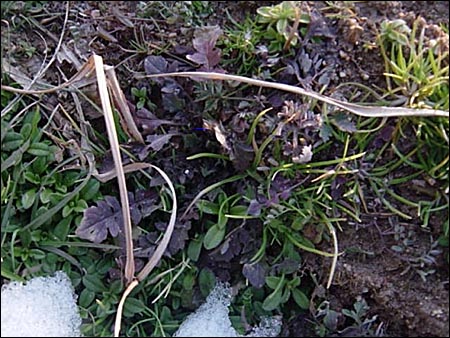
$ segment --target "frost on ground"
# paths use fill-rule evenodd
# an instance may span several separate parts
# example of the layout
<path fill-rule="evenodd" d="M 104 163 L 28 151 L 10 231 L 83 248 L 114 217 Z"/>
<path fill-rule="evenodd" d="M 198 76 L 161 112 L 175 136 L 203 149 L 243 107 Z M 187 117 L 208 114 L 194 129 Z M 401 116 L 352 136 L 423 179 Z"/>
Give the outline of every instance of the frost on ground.
<path fill-rule="evenodd" d="M 241 337 L 232 326 L 229 316 L 229 307 L 231 299 L 231 290 L 219 282 L 207 298 L 205 303 L 199 307 L 195 313 L 190 314 L 175 333 L 174 337 Z M 246 337 L 275 337 L 280 333 L 281 327 L 281 320 L 274 318 L 268 318 L 263 320 L 259 326 L 254 328 Z"/>
<path fill-rule="evenodd" d="M 65 273 L 61 271 L 56 273 L 54 277 L 38 277 L 31 280 L 25 285 L 17 282 L 12 282 L 7 285 L 2 286 L 1 295 L 1 337 L 79 337 L 81 321 L 78 311 L 75 294 L 70 280 Z"/>

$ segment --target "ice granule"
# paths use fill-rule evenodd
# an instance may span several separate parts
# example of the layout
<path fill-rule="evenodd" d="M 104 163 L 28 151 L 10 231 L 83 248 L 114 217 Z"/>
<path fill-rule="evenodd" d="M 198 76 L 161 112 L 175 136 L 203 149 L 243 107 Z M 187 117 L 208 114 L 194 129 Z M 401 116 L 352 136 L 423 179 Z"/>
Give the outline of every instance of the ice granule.
<path fill-rule="evenodd" d="M 59 271 L 52 277 L 37 277 L 32 279 L 25 284 L 17 282 L 13 282 L 2 286 L 1 295 L 1 337 L 80 337 L 80 330 L 81 320 L 76 302 L 76 297 L 70 280 L 64 272 Z"/>
<path fill-rule="evenodd" d="M 189 315 L 181 325 L 173 337 L 241 337 L 233 327 L 229 318 L 229 306 L 231 302 L 231 292 L 229 288 L 222 284 L 218 283 L 207 298 L 205 303 L 198 308 L 197 311 Z M 244 337 L 275 337 L 280 333 L 281 327 L 281 318 L 265 318 L 258 327 L 253 328 L 250 334 Z"/>

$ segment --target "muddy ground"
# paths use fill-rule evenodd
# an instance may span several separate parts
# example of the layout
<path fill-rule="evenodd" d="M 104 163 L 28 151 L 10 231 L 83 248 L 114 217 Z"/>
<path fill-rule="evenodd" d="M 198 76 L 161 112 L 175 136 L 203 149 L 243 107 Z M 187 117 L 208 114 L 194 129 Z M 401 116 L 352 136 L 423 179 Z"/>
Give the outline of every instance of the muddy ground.
<path fill-rule="evenodd" d="M 331 288 L 324 295 L 322 290 L 316 290 L 319 298 L 327 299 L 335 310 L 350 308 L 358 297 L 364 298 L 370 307 L 369 316 L 377 315 L 381 331 L 387 336 L 421 337 L 430 336 L 449 337 L 448 249 L 436 248 L 434 243 L 440 233 L 447 211 L 433 216 L 428 228 L 422 228 L 420 220 L 402 221 L 383 210 L 375 196 L 368 195 L 366 201 L 372 206 L 367 214 L 362 215 L 362 224 L 348 224 L 338 234 L 340 250 L 347 252 L 339 258 L 336 278 Z M 162 17 L 142 20 L 135 19 L 138 2 L 108 2 L 80 1 L 71 3 L 68 39 L 63 42 L 81 62 L 86 60 L 92 51 L 102 55 L 106 64 L 119 65 L 116 71 L 126 94 L 131 99 L 129 88 L 139 86 L 141 82 L 135 78 L 134 73 L 143 71 L 143 61 L 151 46 L 162 46 L 164 42 L 170 41 L 169 52 L 180 57 L 190 51 L 193 31 L 183 20 L 168 25 Z M 342 3 L 325 11 L 321 10 L 328 4 L 320 2 L 308 2 L 310 9 L 320 12 L 326 27 L 325 37 L 320 44 L 306 44 L 303 49 L 312 58 L 317 55 L 335 66 L 330 74 L 330 88 L 336 87 L 342 81 L 353 81 L 381 88 L 385 88 L 384 68 L 381 56 L 377 53 L 368 53 L 363 42 L 373 40 L 375 26 L 385 18 L 402 18 L 408 22 L 420 15 L 430 24 L 448 23 L 449 13 L 448 3 L 441 1 L 389 1 L 355 2 L 354 8 Z M 14 55 L 14 61 L 30 78 L 43 60 L 39 57 L 27 58 L 21 41 L 31 44 L 41 51 L 45 49 L 42 40 L 29 32 L 19 30 L 11 33 L 4 55 Z M 214 11 L 201 18 L 192 18 L 205 24 L 224 26 L 227 20 L 226 9 L 238 23 L 248 15 L 255 15 L 255 10 L 264 3 L 254 1 L 240 2 L 213 2 Z M 48 21 L 41 24 L 49 31 L 40 31 L 41 36 L 52 32 L 57 38 L 63 20 L 64 4 L 51 2 L 39 10 Z M 303 315 L 284 325 L 282 335 L 296 337 L 311 335 L 312 328 L 305 324 Z M 316 255 L 304 254 L 306 269 L 327 276 L 329 262 Z M 137 35 L 145 38 L 142 54 L 130 53 L 136 47 L 129 44 Z M 62 81 L 61 75 L 55 67 L 53 76 L 49 70 L 44 78 L 51 83 Z M 67 59 L 61 66 L 68 78 L 77 70 Z M 405 196 L 413 200 L 419 200 L 427 197 L 403 187 Z M 397 252 L 391 248 L 403 240 L 409 240 L 411 244 L 403 252 Z M 172 175 L 181 175 L 189 164 L 184 163 L 178 168 L 172 168 Z M 197 182 L 191 182 L 189 196 L 195 196 Z M 323 14 L 346 13 L 348 20 Z M 359 336 L 362 332 L 346 331 L 340 336 Z M 47 48 L 54 48 L 58 40 L 49 39 Z M 427 255 L 433 255 L 434 262 L 423 260 Z M 120 18 L 114 8 L 118 8 L 126 19 Z M 359 28 L 355 29 L 351 19 L 355 19 Z M 2 47 L 5 42 L 2 27 Z M 267 5 L 275 2 L 263 2 Z M 224 173 L 224 177 L 232 175 Z"/>

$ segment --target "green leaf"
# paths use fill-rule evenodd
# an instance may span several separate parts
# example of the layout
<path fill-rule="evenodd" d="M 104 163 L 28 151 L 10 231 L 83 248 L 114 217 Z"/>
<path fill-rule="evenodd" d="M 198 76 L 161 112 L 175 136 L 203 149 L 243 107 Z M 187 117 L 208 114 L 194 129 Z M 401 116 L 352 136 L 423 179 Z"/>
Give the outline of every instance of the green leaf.
<path fill-rule="evenodd" d="M 30 249 L 29 255 L 31 256 L 35 259 L 44 259 L 46 257 L 46 253 L 43 251 L 39 249 L 37 249 L 33 248 L 35 249 Z"/>
<path fill-rule="evenodd" d="M 283 34 L 287 31 L 288 20 L 286 19 L 281 19 L 277 21 L 276 28 L 278 32 L 278 33 Z"/>
<path fill-rule="evenodd" d="M 82 279 L 83 285 L 88 289 L 94 292 L 98 293 L 103 292 L 108 290 L 105 286 L 101 280 L 99 276 L 91 274 L 87 275 L 85 275 Z"/>
<path fill-rule="evenodd" d="M 230 208 L 229 214 L 237 216 L 246 216 L 247 214 L 248 206 L 241 205 L 237 205 Z"/>
<path fill-rule="evenodd" d="M 298 276 L 294 278 L 288 283 L 291 288 L 295 288 L 299 286 L 301 281 L 299 276 L 298 278 Z"/>
<path fill-rule="evenodd" d="M 71 215 L 70 217 L 66 217 L 61 220 L 55 227 L 53 230 L 53 233 L 59 240 L 64 241 L 67 237 L 70 231 L 70 224 L 72 221 L 73 217 Z"/>
<path fill-rule="evenodd" d="M 219 212 L 219 206 L 216 204 L 212 202 L 205 200 L 200 200 L 197 202 L 197 206 L 201 212 L 208 214 L 210 214 L 217 215 Z"/>
<path fill-rule="evenodd" d="M 206 298 L 210 293 L 214 287 L 216 283 L 216 279 L 213 272 L 210 269 L 204 268 L 200 271 L 198 278 L 198 281 L 201 294 Z"/>
<path fill-rule="evenodd" d="M 124 311 L 123 313 L 125 317 L 131 317 L 136 314 L 141 313 L 145 310 L 146 306 L 145 305 L 141 300 L 134 298 L 127 298 L 124 305 Z"/>
<path fill-rule="evenodd" d="M 219 224 L 214 224 L 207 232 L 203 240 L 204 247 L 208 250 L 212 249 L 216 247 L 221 243 L 225 236 L 226 229 L 225 228 L 221 228 L 217 225 Z"/>
<path fill-rule="evenodd" d="M 292 289 L 292 295 L 294 299 L 294 300 L 300 308 L 304 309 L 308 309 L 309 307 L 309 300 L 303 292 L 297 289 Z"/>
<path fill-rule="evenodd" d="M 75 207 L 74 206 L 74 211 L 79 212 L 84 212 L 88 207 L 88 203 L 87 205 L 86 201 L 81 199 L 82 200 L 78 200 Z"/>
<path fill-rule="evenodd" d="M 291 290 L 289 288 L 285 288 L 283 293 L 281 297 L 280 303 L 283 304 L 288 301 L 288 298 L 289 300 L 291 294 Z"/>
<path fill-rule="evenodd" d="M 92 179 L 89 180 L 87 184 L 82 190 L 80 193 L 81 197 L 86 201 L 92 200 L 98 192 L 100 187 L 100 182 L 97 180 L 92 178 Z"/>
<path fill-rule="evenodd" d="M 190 241 L 187 251 L 187 254 L 190 259 L 195 262 L 198 260 L 202 247 L 203 238 L 201 237 L 199 238 L 197 238 Z"/>
<path fill-rule="evenodd" d="M 39 175 L 34 173 L 35 172 L 27 171 L 23 175 L 25 179 L 26 180 L 34 184 L 40 184 L 40 177 Z"/>
<path fill-rule="evenodd" d="M 187 290 L 191 290 L 193 287 L 195 283 L 195 279 L 193 274 L 187 274 L 183 279 L 183 289 Z"/>
<path fill-rule="evenodd" d="M 28 149 L 27 152 L 33 155 L 38 156 L 46 156 L 50 154 L 49 147 L 50 146 L 45 143 L 41 142 L 36 142 L 38 143 L 32 143 Z"/>
<path fill-rule="evenodd" d="M 350 116 L 347 114 L 342 112 L 338 112 L 333 114 L 333 118 L 331 120 L 341 131 L 348 132 L 352 133 L 358 131 L 354 122 L 350 120 Z"/>
<path fill-rule="evenodd" d="M 65 217 L 69 216 L 72 213 L 73 209 L 69 204 L 67 205 L 65 205 L 62 211 L 62 216 Z"/>
<path fill-rule="evenodd" d="M 86 308 L 90 306 L 93 301 L 95 297 L 95 292 L 92 292 L 86 288 L 81 291 L 79 299 L 79 303 L 80 307 Z"/>
<path fill-rule="evenodd" d="M 275 309 L 280 305 L 282 296 L 282 288 L 278 288 L 267 297 L 264 301 L 262 305 L 263 309 L 267 311 L 271 311 Z"/>
<path fill-rule="evenodd" d="M 281 277 L 271 276 L 267 276 L 265 279 L 265 281 L 268 287 L 272 289 L 275 289 L 278 285 L 281 279 Z"/>
<path fill-rule="evenodd" d="M 34 204 L 36 197 L 36 189 L 33 188 L 24 193 L 21 198 L 22 206 L 24 209 L 28 209 Z"/>
<path fill-rule="evenodd" d="M 8 151 L 15 150 L 20 147 L 21 144 L 23 143 L 24 139 L 22 135 L 16 132 L 11 131 L 6 134 L 6 135 L 2 143 L 2 151 Z"/>
<path fill-rule="evenodd" d="M 52 190 L 48 189 L 44 189 L 40 194 L 40 199 L 43 204 L 46 204 L 50 202 L 50 197 L 53 192 Z M 25 174 L 27 174 L 26 172 Z"/>
<path fill-rule="evenodd" d="M 282 300 L 283 290 L 284 284 L 285 286 L 284 279 L 284 275 L 282 275 L 282 276 L 279 280 L 274 291 L 265 299 L 262 305 L 263 309 L 267 311 L 271 311 L 278 307 L 280 304 Z"/>

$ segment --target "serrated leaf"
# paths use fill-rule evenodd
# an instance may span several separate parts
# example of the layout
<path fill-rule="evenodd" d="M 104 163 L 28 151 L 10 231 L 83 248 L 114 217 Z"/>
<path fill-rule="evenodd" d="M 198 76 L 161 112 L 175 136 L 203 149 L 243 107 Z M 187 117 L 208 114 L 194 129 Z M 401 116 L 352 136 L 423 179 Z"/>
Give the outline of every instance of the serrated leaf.
<path fill-rule="evenodd" d="M 214 224 L 211 228 L 209 228 L 203 240 L 204 247 L 208 250 L 215 248 L 222 242 L 225 236 L 226 228 L 225 230 L 225 227 L 220 228 L 218 224 Z"/>
<path fill-rule="evenodd" d="M 107 238 L 108 231 L 115 238 L 119 233 L 123 224 L 123 219 L 120 204 L 116 198 L 111 196 L 105 196 L 105 200 L 97 202 L 97 206 L 90 207 L 84 211 L 84 214 L 80 225 L 76 231 L 76 235 L 81 238 L 89 240 L 95 243 L 100 243 Z"/>
<path fill-rule="evenodd" d="M 292 289 L 292 295 L 294 299 L 294 300 L 300 308 L 305 309 L 305 310 L 309 308 L 309 300 L 303 292 L 295 288 L 296 289 Z"/>

